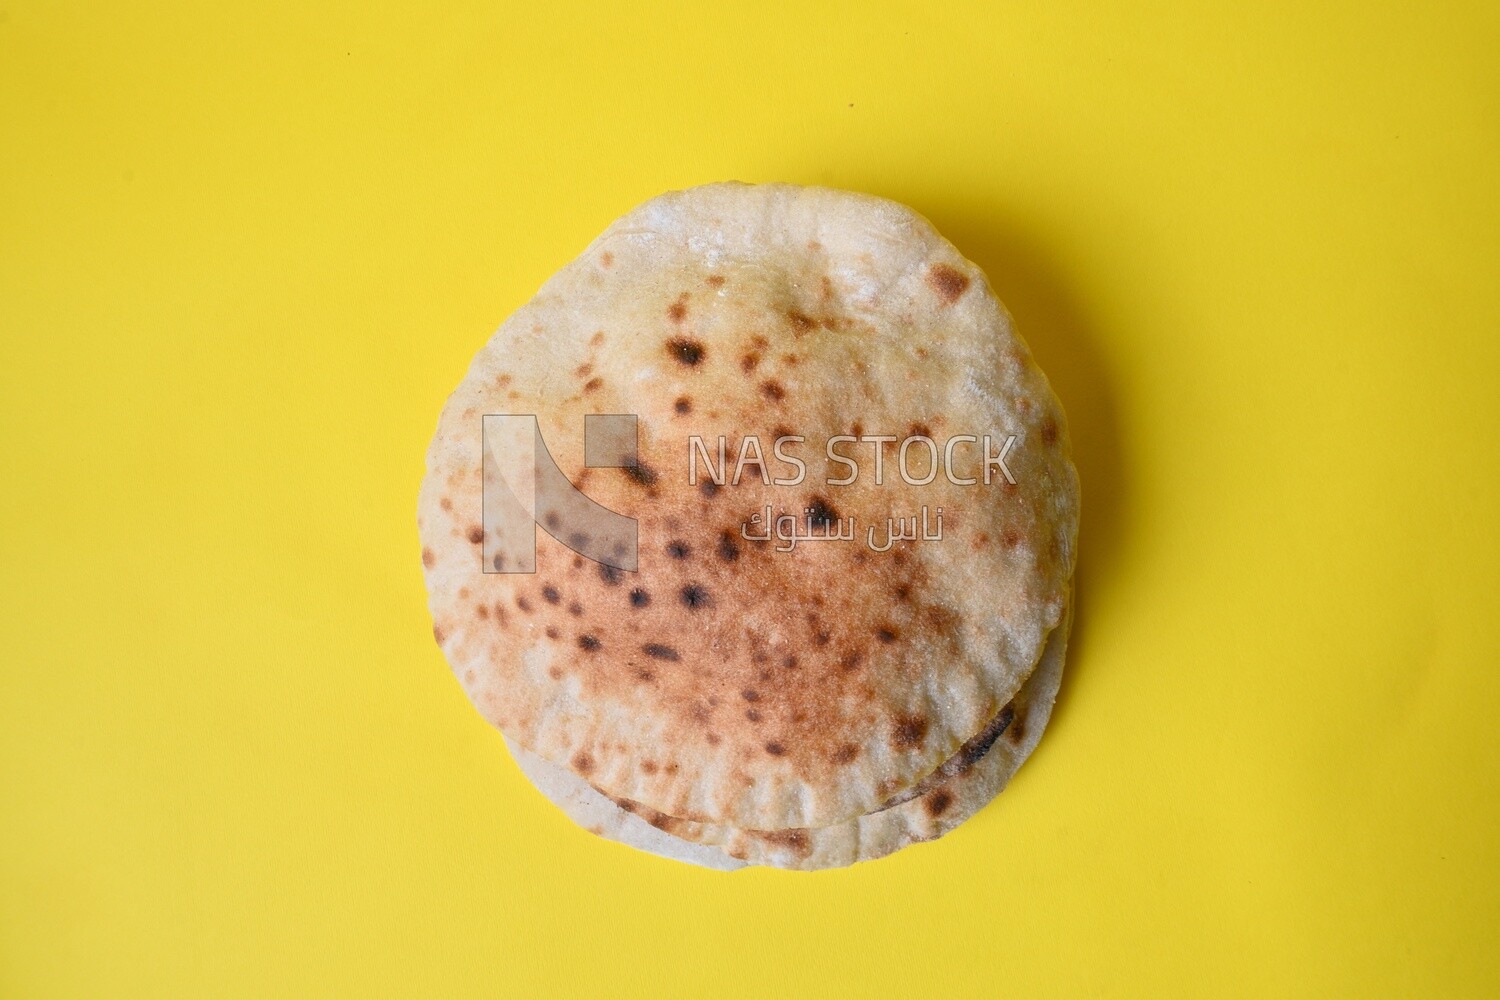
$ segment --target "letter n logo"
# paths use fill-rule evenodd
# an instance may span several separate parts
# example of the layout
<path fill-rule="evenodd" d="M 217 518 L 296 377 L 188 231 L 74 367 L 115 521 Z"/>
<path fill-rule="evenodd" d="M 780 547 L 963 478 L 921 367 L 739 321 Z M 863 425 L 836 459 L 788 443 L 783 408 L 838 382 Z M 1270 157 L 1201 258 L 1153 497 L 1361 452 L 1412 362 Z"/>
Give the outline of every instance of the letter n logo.
<path fill-rule="evenodd" d="M 483 415 L 483 568 L 485 573 L 535 573 L 537 526 L 571 550 L 606 567 L 633 572 L 638 568 L 638 521 L 603 507 L 573 486 L 553 460 L 542 437 L 536 415 Z M 585 466 L 589 468 L 629 468 L 637 465 L 637 415 L 585 415 Z"/>

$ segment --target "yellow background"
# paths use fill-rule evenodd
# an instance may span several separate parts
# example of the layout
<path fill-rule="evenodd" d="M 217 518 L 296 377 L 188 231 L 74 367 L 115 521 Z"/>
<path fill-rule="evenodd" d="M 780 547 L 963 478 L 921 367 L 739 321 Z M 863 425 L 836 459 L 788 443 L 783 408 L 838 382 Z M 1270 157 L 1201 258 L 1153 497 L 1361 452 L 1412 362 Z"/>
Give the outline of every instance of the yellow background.
<path fill-rule="evenodd" d="M 551 995 L 1263 996 L 1493 995 L 1500 990 L 1500 611 L 1500 60 L 1500 21 L 1494 4 L 810 4 L 707 6 L 5 3 L 0 14 L 0 679 L 0 993 L 6 996 Z M 423 453 L 441 404 L 488 333 L 614 217 L 659 191 L 725 178 L 814 182 L 876 192 L 914 205 L 989 273 L 1068 408 L 1085 492 L 1077 635 L 1057 716 L 1037 753 L 1002 799 L 951 837 L 878 863 L 812 876 L 758 870 L 727 877 L 653 859 L 583 834 L 531 790 L 450 677 L 429 633 L 413 516 Z"/>

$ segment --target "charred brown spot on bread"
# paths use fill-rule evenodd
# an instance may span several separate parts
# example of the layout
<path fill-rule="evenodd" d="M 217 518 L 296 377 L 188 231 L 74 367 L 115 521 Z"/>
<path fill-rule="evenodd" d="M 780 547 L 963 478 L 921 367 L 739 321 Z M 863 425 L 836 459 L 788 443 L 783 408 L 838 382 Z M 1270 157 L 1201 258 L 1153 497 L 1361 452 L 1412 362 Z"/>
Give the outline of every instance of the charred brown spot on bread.
<path fill-rule="evenodd" d="M 594 635 L 589 633 L 585 633 L 578 636 L 577 643 L 582 650 L 590 652 L 598 650 L 601 646 L 601 641 Z"/>
<path fill-rule="evenodd" d="M 541 593 L 544 600 L 550 604 L 558 604 L 562 598 L 557 588 L 551 585 L 545 585 L 542 589 Z"/>
<path fill-rule="evenodd" d="M 877 628 L 875 633 L 878 640 L 885 644 L 890 644 L 895 642 L 899 637 L 899 631 L 892 625 L 884 625 Z"/>
<path fill-rule="evenodd" d="M 1058 436 L 1058 427 L 1054 418 L 1048 417 L 1044 423 L 1041 430 L 1042 439 L 1046 444 L 1051 445 L 1056 443 Z"/>
<path fill-rule="evenodd" d="M 721 487 L 711 479 L 706 479 L 698 485 L 700 490 L 705 499 L 712 499 L 719 491 Z"/>
<path fill-rule="evenodd" d="M 711 746 L 716 746 L 721 742 L 721 738 L 716 732 L 707 732 L 705 735 L 705 741 Z"/>
<path fill-rule="evenodd" d="M 549 667 L 547 672 L 549 677 L 555 681 L 559 681 L 563 678 L 564 673 L 560 666 L 554 665 Z"/>
<path fill-rule="evenodd" d="M 674 540 L 669 542 L 666 549 L 667 553 L 671 558 L 679 560 L 687 559 L 690 554 L 690 548 L 686 542 L 679 540 Z"/>
<path fill-rule="evenodd" d="M 549 625 L 544 631 L 544 633 L 548 639 L 555 641 L 561 636 L 557 628 Z"/>
<path fill-rule="evenodd" d="M 826 498 L 815 494 L 808 503 L 807 507 L 809 520 L 813 526 L 825 529 L 830 528 L 840 517 L 839 513 Z"/>
<path fill-rule="evenodd" d="M 631 590 L 629 597 L 632 607 L 641 608 L 648 606 L 651 602 L 651 598 L 648 591 L 643 588 L 638 587 Z"/>
<path fill-rule="evenodd" d="M 421 555 L 423 566 L 430 569 L 435 565 L 436 557 L 430 548 L 423 548 Z"/>
<path fill-rule="evenodd" d="M 966 291 L 970 283 L 969 277 L 950 265 L 940 263 L 933 266 L 929 271 L 927 277 L 928 284 L 949 304 L 956 302 Z"/>
<path fill-rule="evenodd" d="M 748 702 L 757 702 L 761 700 L 761 695 L 756 691 L 752 689 L 746 689 L 741 692 L 742 698 Z"/>
<path fill-rule="evenodd" d="M 451 511 L 453 508 L 453 503 L 450 497 L 442 497 L 439 502 L 442 510 L 447 511 Z"/>
<path fill-rule="evenodd" d="M 603 386 L 604 382 L 602 378 L 596 376 L 589 379 L 584 385 L 582 390 L 586 393 L 591 393 L 597 390 Z"/>
<path fill-rule="evenodd" d="M 530 614 L 533 610 L 533 606 L 528 598 L 524 595 L 517 595 L 516 601 L 517 606 L 522 612 Z"/>
<path fill-rule="evenodd" d="M 691 401 L 688 397 L 684 396 L 676 399 L 674 403 L 674 411 L 678 414 L 687 414 L 691 412 L 692 406 Z"/>
<path fill-rule="evenodd" d="M 932 431 L 930 427 L 923 423 L 913 423 L 910 427 L 908 433 L 908 437 L 932 437 Z"/>
<path fill-rule="evenodd" d="M 595 768 L 595 762 L 592 756 L 588 753 L 584 751 L 580 751 L 572 758 L 571 765 L 574 771 L 582 775 L 587 775 Z"/>
<path fill-rule="evenodd" d="M 484 539 L 484 531 L 482 527 L 475 525 L 468 528 L 467 537 L 470 542 L 474 544 L 481 544 Z"/>
<path fill-rule="evenodd" d="M 598 571 L 600 577 L 607 585 L 618 585 L 623 577 L 623 571 L 616 567 L 600 563 Z"/>
<path fill-rule="evenodd" d="M 668 316 L 674 322 L 680 323 L 687 317 L 687 304 L 689 297 L 689 293 L 683 291 L 668 309 Z"/>
<path fill-rule="evenodd" d="M 785 390 L 779 381 L 772 379 L 761 383 L 760 388 L 761 393 L 768 398 L 774 401 L 780 401 L 784 399 L 786 394 Z"/>
<path fill-rule="evenodd" d="M 740 551 L 739 547 L 730 531 L 725 530 L 720 533 L 716 552 L 721 560 L 728 562 L 732 562 L 739 558 Z"/>
<path fill-rule="evenodd" d="M 797 310 L 789 310 L 786 315 L 794 328 L 795 334 L 799 336 L 816 328 L 818 324 L 813 318 Z"/>
<path fill-rule="evenodd" d="M 812 843 L 807 831 L 803 829 L 784 829 L 769 831 L 751 831 L 755 836 L 775 846 L 785 848 L 802 857 L 806 856 L 811 853 Z"/>
<path fill-rule="evenodd" d="M 917 714 L 898 715 L 891 732 L 891 742 L 894 749 L 907 751 L 919 749 L 922 745 L 929 727 L 929 721 L 926 716 Z"/>
<path fill-rule="evenodd" d="M 658 481 L 658 474 L 650 467 L 642 463 L 636 463 L 622 467 L 622 470 L 629 479 L 639 485 L 646 487 L 654 486 Z"/>
<path fill-rule="evenodd" d="M 602 266 L 607 269 L 613 266 L 614 258 L 611 252 L 606 251 L 601 253 L 600 260 Z"/>
<path fill-rule="evenodd" d="M 760 361 L 760 355 L 754 352 L 748 352 L 741 357 L 740 363 L 742 370 L 747 373 L 751 372 L 756 368 Z"/>
<path fill-rule="evenodd" d="M 568 613 L 575 616 L 582 616 L 583 612 L 582 605 L 575 601 L 574 602 L 570 602 L 567 608 Z"/>
<path fill-rule="evenodd" d="M 1014 548 L 1020 543 L 1022 535 L 1014 529 L 1008 529 L 1003 532 L 1001 540 L 1003 545 L 1008 548 Z"/>
<path fill-rule="evenodd" d="M 475 606 L 475 615 L 482 620 L 487 620 L 490 615 L 489 609 L 487 605 L 481 603 Z"/>
<path fill-rule="evenodd" d="M 658 770 L 658 766 L 654 761 L 648 760 L 643 760 L 640 765 L 640 768 L 643 773 L 650 775 L 656 774 Z"/>
<path fill-rule="evenodd" d="M 954 759 L 955 773 L 963 773 L 970 769 L 989 753 L 995 743 L 1009 728 L 1015 718 L 1014 706 L 1008 703 L 983 730 L 960 748 Z"/>
<path fill-rule="evenodd" d="M 669 832 L 678 821 L 670 815 L 655 811 L 646 814 L 647 821 L 656 828 L 665 832 Z"/>
<path fill-rule="evenodd" d="M 705 281 L 710 287 L 717 288 L 722 287 L 725 283 L 726 279 L 721 275 L 715 274 L 711 274 L 706 277 Z"/>
<path fill-rule="evenodd" d="M 681 364 L 691 367 L 699 364 L 705 356 L 705 349 L 702 343 L 688 338 L 674 338 L 666 342 L 667 351 Z"/>
<path fill-rule="evenodd" d="M 680 660 L 680 655 L 677 650 L 667 645 L 656 643 L 647 643 L 641 649 L 647 656 L 665 661 L 676 662 Z"/>
<path fill-rule="evenodd" d="M 691 584 L 682 588 L 680 595 L 683 604 L 690 609 L 696 609 L 707 606 L 712 602 L 711 596 L 707 589 L 698 584 Z"/>
<path fill-rule="evenodd" d="M 951 793 L 945 789 L 939 788 L 928 795 L 924 800 L 924 807 L 929 816 L 936 818 L 940 816 L 952 805 L 953 797 Z"/>
<path fill-rule="evenodd" d="M 581 378 L 587 378 L 592 374 L 594 366 L 589 361 L 575 368 L 575 374 Z"/>
<path fill-rule="evenodd" d="M 784 756 L 787 752 L 786 748 L 781 742 L 772 741 L 764 744 L 764 748 L 769 755 L 776 756 Z"/>
<path fill-rule="evenodd" d="M 845 672 L 850 672 L 858 668 L 861 664 L 864 657 L 864 652 L 857 650 L 847 652 L 841 656 L 838 662 L 839 667 Z"/>
<path fill-rule="evenodd" d="M 957 631 L 962 623 L 962 615 L 951 607 L 937 604 L 927 604 L 922 607 L 921 616 L 924 623 L 933 633 L 944 635 L 951 635 Z"/>
<path fill-rule="evenodd" d="M 442 628 L 434 623 L 433 630 L 433 635 L 435 640 L 438 645 L 442 645 L 446 637 Z"/>
<path fill-rule="evenodd" d="M 745 716 L 747 720 L 753 723 L 759 723 L 762 719 L 762 714 L 758 709 L 750 708 L 745 711 Z"/>
<path fill-rule="evenodd" d="M 1013 745 L 1019 745 L 1023 740 L 1026 733 L 1025 721 L 1024 716 L 1015 718 L 1005 729 L 1005 739 Z"/>
<path fill-rule="evenodd" d="M 830 758 L 834 764 L 843 765 L 850 763 L 859 756 L 860 748 L 857 744 L 851 742 L 842 744 L 833 751 Z"/>

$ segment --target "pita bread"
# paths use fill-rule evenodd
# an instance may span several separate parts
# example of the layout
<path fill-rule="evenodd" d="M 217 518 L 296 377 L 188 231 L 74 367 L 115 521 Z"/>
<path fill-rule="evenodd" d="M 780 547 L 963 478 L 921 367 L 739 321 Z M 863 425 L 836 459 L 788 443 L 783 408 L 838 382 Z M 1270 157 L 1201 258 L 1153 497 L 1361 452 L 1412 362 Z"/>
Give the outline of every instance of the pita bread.
<path fill-rule="evenodd" d="M 418 516 L 435 636 L 473 703 L 514 742 L 609 794 L 688 821 L 769 831 L 834 825 L 867 813 L 926 778 L 978 733 L 1018 691 L 1063 613 L 1074 561 L 1078 495 L 1062 410 L 982 275 L 913 211 L 882 199 L 818 188 L 721 184 L 660 196 L 618 221 L 504 324 L 479 354 L 444 410 L 429 453 Z M 538 529 L 535 574 L 485 573 L 483 416 L 531 413 L 562 472 L 595 502 L 638 521 L 639 563 L 633 574 L 595 564 Z M 897 445 L 859 442 L 843 450 L 862 464 L 853 485 L 827 484 L 846 470 L 823 460 L 825 441 L 838 434 L 948 439 L 961 434 L 1015 440 L 1006 462 L 1016 481 L 961 486 L 925 466 L 921 446 L 909 472 L 935 481 L 914 486 L 897 474 Z M 744 537 L 752 513 L 813 510 L 826 522 L 853 517 L 858 534 L 925 506 L 945 514 L 942 541 L 897 543 L 881 553 L 860 542 L 805 544 L 789 552 Z M 688 460 L 692 435 L 737 455 L 746 440 L 798 435 L 808 476 L 796 486 L 762 482 L 754 471 L 718 489 L 691 483 Z M 636 413 L 639 454 L 628 468 L 585 467 L 584 416 Z M 954 449 L 953 478 L 981 480 L 985 468 L 977 444 Z M 791 477 L 787 465 L 768 461 L 769 476 Z M 878 446 L 885 468 L 879 483 L 872 467 Z"/>
<path fill-rule="evenodd" d="M 1001 792 L 1038 743 L 1048 721 L 1061 682 L 1072 611 L 1049 637 L 1041 662 L 1011 704 L 970 745 L 943 766 L 922 794 L 834 827 L 765 833 L 727 828 L 693 831 L 698 836 L 687 840 L 672 819 L 617 804 L 569 770 L 553 765 L 507 740 L 508 745 L 527 778 L 576 823 L 596 834 L 660 856 L 720 870 L 734 870 L 748 864 L 803 870 L 833 868 L 882 857 L 911 844 L 936 839 L 960 825 Z"/>

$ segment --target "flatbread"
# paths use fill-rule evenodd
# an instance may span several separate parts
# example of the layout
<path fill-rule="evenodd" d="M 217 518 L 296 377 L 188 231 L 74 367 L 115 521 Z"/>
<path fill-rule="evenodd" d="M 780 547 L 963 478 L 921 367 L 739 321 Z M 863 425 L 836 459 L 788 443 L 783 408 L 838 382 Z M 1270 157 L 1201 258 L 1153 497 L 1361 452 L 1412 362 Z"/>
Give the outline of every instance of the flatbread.
<path fill-rule="evenodd" d="M 507 321 L 479 354 L 444 410 L 428 456 L 418 516 L 435 636 L 473 703 L 514 742 L 610 794 L 686 820 L 762 830 L 831 826 L 868 812 L 931 774 L 1012 700 L 1062 615 L 1075 556 L 1078 492 L 1062 410 L 981 273 L 910 209 L 877 198 L 817 188 L 723 184 L 660 196 L 620 220 Z M 496 538 L 484 531 L 483 415 L 532 414 L 559 469 L 598 504 L 639 521 L 636 572 L 601 567 L 538 529 L 535 574 L 485 573 Z M 883 445 L 884 482 L 874 480 L 872 442 L 841 449 L 862 463 L 852 486 L 826 484 L 846 471 L 824 460 L 824 444 L 835 434 L 930 437 L 939 447 L 956 434 L 1015 439 L 1005 462 L 1016 481 L 959 486 L 940 473 L 930 485 L 909 485 L 896 473 L 897 445 Z M 712 445 L 723 435 L 731 459 L 748 436 L 771 440 L 799 434 L 808 478 L 796 486 L 761 483 L 752 467 L 738 484 L 713 489 L 689 481 L 690 436 Z M 805 511 L 825 524 L 853 517 L 859 541 L 799 545 L 790 553 L 744 537 L 752 514 Z M 639 453 L 628 468 L 585 468 L 585 414 L 636 413 Z M 862 542 L 866 530 L 925 507 L 944 513 L 943 540 L 899 542 L 883 553 Z M 954 450 L 955 478 L 982 478 L 978 445 Z M 908 470 L 918 479 L 927 471 L 919 446 Z M 768 473 L 789 479 L 792 469 L 772 460 Z"/>
<path fill-rule="evenodd" d="M 680 830 L 668 817 L 655 816 L 615 803 L 570 770 L 549 763 L 512 742 L 506 741 L 526 777 L 547 797 L 579 825 L 600 836 L 671 859 L 725 871 L 753 864 L 806 871 L 837 867 L 882 857 L 913 843 L 936 839 L 960 825 L 1001 792 L 1040 740 L 1060 686 L 1072 616 L 1070 612 L 1050 637 L 1041 661 L 1010 706 L 987 727 L 988 746 L 979 745 L 949 761 L 922 795 L 830 828 L 760 833 L 723 827 L 713 832 L 700 830 L 693 841 L 668 831 Z"/>

